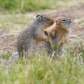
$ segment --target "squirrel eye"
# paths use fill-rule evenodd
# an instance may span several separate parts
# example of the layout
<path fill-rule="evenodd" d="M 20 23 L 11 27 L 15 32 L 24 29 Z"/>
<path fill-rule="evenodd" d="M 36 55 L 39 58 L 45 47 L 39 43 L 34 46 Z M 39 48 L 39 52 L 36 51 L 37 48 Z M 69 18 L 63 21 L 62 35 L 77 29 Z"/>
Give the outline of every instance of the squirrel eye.
<path fill-rule="evenodd" d="M 43 18 L 41 18 L 41 21 L 43 21 Z"/>
<path fill-rule="evenodd" d="M 67 20 L 63 20 L 61 21 L 65 21 Z"/>
<path fill-rule="evenodd" d="M 47 20 L 50 21 L 50 19 Z"/>

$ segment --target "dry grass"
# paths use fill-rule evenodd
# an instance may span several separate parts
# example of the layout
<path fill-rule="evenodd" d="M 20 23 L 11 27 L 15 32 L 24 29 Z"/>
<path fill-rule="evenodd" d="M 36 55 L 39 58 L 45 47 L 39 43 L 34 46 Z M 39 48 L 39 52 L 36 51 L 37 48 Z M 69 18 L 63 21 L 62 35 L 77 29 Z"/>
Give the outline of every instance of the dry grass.
<path fill-rule="evenodd" d="M 84 58 L 84 50 L 82 46 L 84 45 L 84 44 L 81 44 L 81 41 L 79 42 L 78 43 L 80 43 L 79 46 L 76 45 L 77 41 L 73 47 L 67 46 L 69 47 L 65 49 L 64 53 L 60 58 L 59 56 L 56 60 L 51 58 L 48 56 L 42 51 L 43 52 L 39 55 L 35 56 L 34 55 L 32 59 L 24 60 L 20 60 L 16 63 L 15 63 L 11 66 L 10 70 L 3 68 L 5 67 L 0 68 L 0 83 L 3 84 L 24 84 L 22 83 L 27 84 L 83 84 L 84 80 L 84 74 L 83 76 L 84 70 L 84 62 L 83 64 Z M 81 59 L 82 57 L 82 61 Z"/>
<path fill-rule="evenodd" d="M 13 15 L 2 15 L 0 18 L 0 29 L 1 29 L 6 32 L 7 32 L 11 35 L 18 35 L 23 29 L 27 28 L 30 23 L 32 22 L 35 17 L 34 15 L 29 16 L 31 15 L 25 15 L 27 14 L 24 15 L 20 14 L 17 14 Z"/>

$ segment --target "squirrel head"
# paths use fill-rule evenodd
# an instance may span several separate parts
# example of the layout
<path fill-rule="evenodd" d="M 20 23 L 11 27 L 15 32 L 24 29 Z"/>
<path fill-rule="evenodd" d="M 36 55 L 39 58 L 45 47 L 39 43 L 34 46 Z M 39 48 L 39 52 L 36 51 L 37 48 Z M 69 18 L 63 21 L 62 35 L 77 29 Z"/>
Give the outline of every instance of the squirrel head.
<path fill-rule="evenodd" d="M 36 18 L 38 21 L 37 21 L 40 26 L 41 26 L 43 30 L 52 25 L 53 25 L 54 21 L 54 20 L 49 17 L 42 15 L 37 15 Z"/>
<path fill-rule="evenodd" d="M 71 26 L 71 19 L 63 17 L 58 17 L 56 20 L 56 26 L 60 27 L 58 28 L 63 28 L 67 29 L 68 27 L 68 30 Z"/>

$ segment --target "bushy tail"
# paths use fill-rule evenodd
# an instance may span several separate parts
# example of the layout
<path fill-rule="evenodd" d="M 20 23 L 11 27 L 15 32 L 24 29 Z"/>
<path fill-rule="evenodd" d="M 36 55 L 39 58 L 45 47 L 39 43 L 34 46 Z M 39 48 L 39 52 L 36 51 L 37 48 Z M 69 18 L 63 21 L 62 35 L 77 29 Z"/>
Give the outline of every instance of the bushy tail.
<path fill-rule="evenodd" d="M 14 61 L 19 60 L 19 56 L 18 52 L 15 52 L 9 59 L 9 60 Z"/>

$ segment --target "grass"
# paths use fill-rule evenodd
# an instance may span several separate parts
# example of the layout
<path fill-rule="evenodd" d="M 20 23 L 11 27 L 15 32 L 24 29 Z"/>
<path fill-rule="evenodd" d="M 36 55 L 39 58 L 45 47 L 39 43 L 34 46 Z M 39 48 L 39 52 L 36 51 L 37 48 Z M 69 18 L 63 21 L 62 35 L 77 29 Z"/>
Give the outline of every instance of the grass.
<path fill-rule="evenodd" d="M 12 63 L 10 70 L 5 68 L 3 65 L 0 69 L 0 84 L 24 84 L 22 83 L 27 84 L 83 84 L 84 82 L 84 65 L 83 63 L 84 59 L 83 55 L 84 57 L 84 47 L 83 49 L 84 43 L 83 45 L 82 41 L 77 41 L 79 42 L 75 41 L 73 45 L 74 45 L 73 47 L 71 46 L 66 47 L 63 55 L 62 56 L 57 58 L 56 60 L 47 56 L 45 52 L 43 50 L 42 53 L 40 55 L 34 56 L 32 56 L 34 57 L 26 60 L 25 59 L 23 60 L 19 60 L 18 62 L 14 63 Z M 83 59 L 82 63 L 81 60 L 81 56 Z"/>
<path fill-rule="evenodd" d="M 7 61 L 10 57 L 11 55 L 12 57 L 12 52 L 8 51 L 7 52 L 3 52 L 0 56 L 1 59 L 6 59 Z"/>
<path fill-rule="evenodd" d="M 0 29 L 1 29 L 6 32 L 9 32 L 11 34 L 16 34 L 16 36 L 19 32 L 28 27 L 28 25 L 32 22 L 34 18 L 33 15 L 31 16 L 24 15 L 20 14 L 19 15 L 15 14 L 16 15 L 4 15 L 6 16 L 2 15 L 2 18 L 0 20 Z"/>
<path fill-rule="evenodd" d="M 9 0 L 0 0 L 0 11 L 4 12 L 4 11 L 8 13 L 17 13 L 21 12 L 24 13 L 30 11 L 37 11 L 47 9 L 55 9 L 59 8 L 70 7 L 75 5 L 81 2 L 84 2 L 83 0 L 33 0 L 35 1 L 31 0 L 26 1 L 28 0 L 11 0 L 13 1 Z"/>

